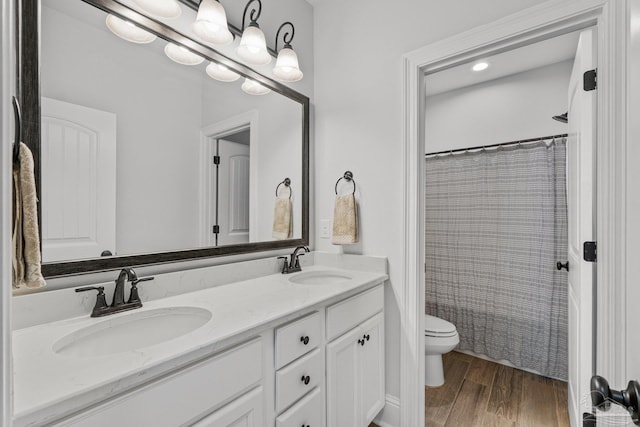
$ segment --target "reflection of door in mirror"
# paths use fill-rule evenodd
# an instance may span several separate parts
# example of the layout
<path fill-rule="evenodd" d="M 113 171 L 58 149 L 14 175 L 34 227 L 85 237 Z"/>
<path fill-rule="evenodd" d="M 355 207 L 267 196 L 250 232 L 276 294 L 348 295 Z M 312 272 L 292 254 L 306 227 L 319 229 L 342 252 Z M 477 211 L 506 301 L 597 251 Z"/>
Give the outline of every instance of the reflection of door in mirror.
<path fill-rule="evenodd" d="M 211 198 L 215 205 L 210 208 L 214 215 L 211 219 L 213 225 L 217 225 L 214 231 L 212 245 L 218 246 L 220 245 L 249 243 L 249 221 L 250 165 L 250 152 L 249 148 L 250 130 L 246 129 L 237 133 L 228 135 L 223 139 L 216 139 L 216 150 L 219 161 L 213 165 L 218 171 L 213 174 L 214 182 L 211 188 L 216 192 L 216 196 Z"/>
<path fill-rule="evenodd" d="M 42 97 L 42 190 L 43 208 L 42 227 L 42 253 L 44 262 L 99 257 L 104 250 L 116 254 L 115 235 L 116 209 L 116 118 L 115 114 L 83 106 Z"/>

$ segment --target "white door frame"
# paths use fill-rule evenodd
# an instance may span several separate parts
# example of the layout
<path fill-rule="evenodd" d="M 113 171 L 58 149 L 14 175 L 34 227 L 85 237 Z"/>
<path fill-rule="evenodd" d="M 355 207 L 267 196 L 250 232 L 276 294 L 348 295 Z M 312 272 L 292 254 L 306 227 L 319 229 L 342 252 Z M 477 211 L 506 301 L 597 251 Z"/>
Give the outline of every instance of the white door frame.
<path fill-rule="evenodd" d="M 13 401 L 12 397 L 13 383 L 11 356 L 11 300 L 12 296 L 11 273 L 12 253 L 11 249 L 12 185 L 12 147 L 14 124 L 11 95 L 16 93 L 15 64 L 16 53 L 15 34 L 16 26 L 15 19 L 15 0 L 3 1 L 0 11 L 1 53 L 0 92 L 2 96 L 0 103 L 0 130 L 2 145 L 0 149 L 0 295 L 0 425 L 10 427 L 12 423 L 12 415 Z"/>
<path fill-rule="evenodd" d="M 212 159 L 211 140 L 232 134 L 246 128 L 250 129 L 249 153 L 251 166 L 250 171 L 250 199 L 249 240 L 255 242 L 255 234 L 258 228 L 257 216 L 255 212 L 257 206 L 258 192 L 257 188 L 258 180 L 258 169 L 257 164 L 259 145 L 258 110 L 251 110 L 200 129 L 200 156 L 201 160 L 200 171 L 200 245 L 207 246 L 211 245 L 209 229 L 211 216 L 209 199 L 211 192 L 212 169 L 211 164 Z"/>
<path fill-rule="evenodd" d="M 399 297 L 402 331 L 400 369 L 400 425 L 404 427 L 424 426 L 424 337 L 423 324 L 425 300 L 424 286 L 424 148 L 425 74 L 442 70 L 457 64 L 590 26 L 598 26 L 598 63 L 596 217 L 598 246 L 596 356 L 598 373 L 607 377 L 612 385 L 624 387 L 626 378 L 625 344 L 626 232 L 625 214 L 627 101 L 626 80 L 627 70 L 626 45 L 629 23 L 629 0 L 552 0 L 408 53 L 403 58 L 403 129 L 404 211 L 403 284 Z"/>

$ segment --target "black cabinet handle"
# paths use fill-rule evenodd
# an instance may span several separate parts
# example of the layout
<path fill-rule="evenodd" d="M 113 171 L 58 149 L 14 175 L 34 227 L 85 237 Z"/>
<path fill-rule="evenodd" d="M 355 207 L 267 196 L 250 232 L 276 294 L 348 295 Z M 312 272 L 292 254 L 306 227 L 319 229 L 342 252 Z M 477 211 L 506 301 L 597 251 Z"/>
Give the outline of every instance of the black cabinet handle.
<path fill-rule="evenodd" d="M 557 271 L 558 270 L 562 270 L 563 268 L 566 269 L 567 273 L 569 270 L 569 261 L 563 264 L 562 262 L 558 261 L 556 264 Z"/>
<path fill-rule="evenodd" d="M 302 382 L 306 385 L 308 385 L 310 381 L 310 376 L 305 376 L 303 375 L 301 379 Z"/>
<path fill-rule="evenodd" d="M 362 339 L 358 339 L 358 343 L 362 346 L 364 346 L 365 342 L 365 340 L 364 339 L 360 340 Z"/>
<path fill-rule="evenodd" d="M 309 336 L 302 336 L 300 339 L 300 340 L 304 345 L 308 345 L 309 341 Z"/>
<path fill-rule="evenodd" d="M 367 342 L 368 341 L 370 340 L 370 336 L 371 335 L 367 334 L 363 336 L 364 340 L 365 338 Z"/>

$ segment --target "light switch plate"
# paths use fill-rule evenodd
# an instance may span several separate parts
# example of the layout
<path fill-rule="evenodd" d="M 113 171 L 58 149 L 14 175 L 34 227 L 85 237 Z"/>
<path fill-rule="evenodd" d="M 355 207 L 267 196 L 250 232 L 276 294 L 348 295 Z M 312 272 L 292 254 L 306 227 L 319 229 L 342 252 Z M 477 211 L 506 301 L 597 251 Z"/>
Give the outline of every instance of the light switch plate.
<path fill-rule="evenodd" d="M 320 237 L 326 239 L 330 238 L 331 236 L 331 220 L 326 219 L 320 221 Z"/>

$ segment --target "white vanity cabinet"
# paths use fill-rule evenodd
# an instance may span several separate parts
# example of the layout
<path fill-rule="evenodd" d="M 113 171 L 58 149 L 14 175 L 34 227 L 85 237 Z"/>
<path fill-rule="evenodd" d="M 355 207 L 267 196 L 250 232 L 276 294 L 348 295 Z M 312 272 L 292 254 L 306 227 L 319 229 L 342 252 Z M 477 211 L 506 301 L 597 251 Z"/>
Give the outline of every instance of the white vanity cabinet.
<path fill-rule="evenodd" d="M 263 419 L 262 396 L 263 362 L 263 343 L 260 337 L 243 344 L 158 380 L 57 424 L 56 427 L 68 426 L 79 427 L 138 427 L 142 426 L 173 427 L 192 424 L 215 409 L 223 407 L 195 425 L 211 427 L 242 426 L 253 426 L 260 425 Z M 250 424 L 251 419 L 258 420 L 257 424 Z"/>
<path fill-rule="evenodd" d="M 379 286 L 328 308 L 327 313 L 328 339 L 333 339 L 326 345 L 327 417 L 327 427 L 368 426 L 384 405 L 385 386 L 384 381 L 384 336 L 383 287 Z M 344 329 L 349 329 L 337 337 Z"/>

